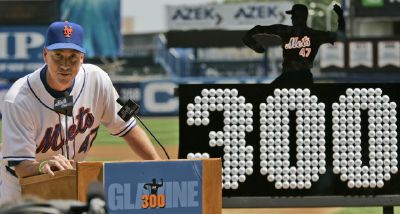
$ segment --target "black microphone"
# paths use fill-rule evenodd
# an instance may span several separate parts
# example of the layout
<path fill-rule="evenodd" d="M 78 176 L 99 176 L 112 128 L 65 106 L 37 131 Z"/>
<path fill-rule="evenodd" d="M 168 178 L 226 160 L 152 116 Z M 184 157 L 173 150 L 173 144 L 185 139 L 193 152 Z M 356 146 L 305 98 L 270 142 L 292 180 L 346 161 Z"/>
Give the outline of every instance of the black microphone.
<path fill-rule="evenodd" d="M 103 214 L 107 213 L 106 205 L 103 188 L 102 184 L 99 182 L 91 182 L 88 187 L 87 194 L 87 196 L 88 214 Z"/>
<path fill-rule="evenodd" d="M 65 120 L 65 140 L 64 144 L 66 145 L 66 157 L 69 161 L 69 154 L 68 135 L 68 120 L 67 116 L 72 116 L 73 106 L 73 97 L 66 92 L 63 94 L 65 95 L 64 97 L 56 98 L 54 101 L 54 110 L 59 113 L 62 114 L 66 115 Z"/>
<path fill-rule="evenodd" d="M 122 99 L 118 98 L 116 101 L 122 106 L 120 110 L 119 110 L 117 114 L 126 122 L 132 117 L 135 117 L 143 126 L 150 134 L 155 140 L 163 150 L 168 159 L 170 159 L 170 158 L 166 150 L 163 146 L 153 134 L 147 127 L 143 122 L 138 116 L 137 114 L 139 111 L 140 106 L 138 104 L 131 100 L 130 99 L 126 102 L 125 103 Z"/>
<path fill-rule="evenodd" d="M 73 97 L 66 92 L 64 97 L 56 98 L 54 101 L 54 110 L 59 113 L 69 116 L 72 116 L 73 102 Z"/>

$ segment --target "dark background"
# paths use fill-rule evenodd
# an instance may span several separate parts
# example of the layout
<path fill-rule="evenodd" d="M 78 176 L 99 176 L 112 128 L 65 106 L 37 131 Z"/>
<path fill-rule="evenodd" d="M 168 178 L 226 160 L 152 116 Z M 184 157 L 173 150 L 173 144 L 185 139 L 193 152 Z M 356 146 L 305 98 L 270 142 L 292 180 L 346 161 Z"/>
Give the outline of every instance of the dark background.
<path fill-rule="evenodd" d="M 268 182 L 267 176 L 262 176 L 260 172 L 259 132 L 259 106 L 262 102 L 266 103 L 266 98 L 273 95 L 274 88 L 268 84 L 228 85 L 180 85 L 179 90 L 179 100 L 180 104 L 179 115 L 180 142 L 179 151 L 179 158 L 185 158 L 189 152 L 209 153 L 212 158 L 222 157 L 224 153 L 223 147 L 216 147 L 212 148 L 208 145 L 209 141 L 209 131 L 223 131 L 223 111 L 210 111 L 210 124 L 207 126 L 188 126 L 186 123 L 187 103 L 194 103 L 194 96 L 201 96 L 201 90 L 205 88 L 209 89 L 214 88 L 228 89 L 236 88 L 239 92 L 239 96 L 244 96 L 247 103 L 253 103 L 253 132 L 246 132 L 246 145 L 252 145 L 254 149 L 253 156 L 253 175 L 246 175 L 246 182 L 240 183 L 237 190 L 223 190 L 223 197 L 264 196 L 276 197 L 285 196 L 364 196 L 389 195 L 400 195 L 400 174 L 391 175 L 391 179 L 384 182 L 384 187 L 380 189 L 348 188 L 347 183 L 340 180 L 340 174 L 337 175 L 332 172 L 332 102 L 339 102 L 339 95 L 346 95 L 346 88 L 381 88 L 383 92 L 382 95 L 388 95 L 391 103 L 393 101 L 397 103 L 397 112 L 400 101 L 399 92 L 400 84 L 315 84 L 310 88 L 311 94 L 318 96 L 318 103 L 321 102 L 325 104 L 325 114 L 326 166 L 327 172 L 323 175 L 319 175 L 319 180 L 312 183 L 311 189 L 305 189 L 301 190 L 295 189 L 275 189 L 274 183 Z M 367 110 L 363 110 L 361 115 L 362 147 L 362 156 L 363 166 L 368 164 L 368 120 Z M 294 136 L 290 133 L 290 150 L 295 151 L 296 145 Z M 290 128 L 291 130 L 296 126 L 294 118 L 290 118 Z M 291 160 L 291 166 L 296 166 L 295 162 Z"/>

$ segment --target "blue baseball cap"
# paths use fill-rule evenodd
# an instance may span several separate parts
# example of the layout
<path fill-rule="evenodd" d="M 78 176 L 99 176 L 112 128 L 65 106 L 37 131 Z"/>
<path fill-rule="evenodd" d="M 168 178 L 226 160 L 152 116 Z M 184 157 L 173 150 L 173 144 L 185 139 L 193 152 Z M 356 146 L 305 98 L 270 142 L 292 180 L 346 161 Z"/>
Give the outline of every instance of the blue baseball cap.
<path fill-rule="evenodd" d="M 63 22 L 54 22 L 49 26 L 46 37 L 45 48 L 49 50 L 68 49 L 73 49 L 85 53 L 85 49 L 83 47 L 84 30 L 80 25 L 70 22 L 67 21 Z"/>

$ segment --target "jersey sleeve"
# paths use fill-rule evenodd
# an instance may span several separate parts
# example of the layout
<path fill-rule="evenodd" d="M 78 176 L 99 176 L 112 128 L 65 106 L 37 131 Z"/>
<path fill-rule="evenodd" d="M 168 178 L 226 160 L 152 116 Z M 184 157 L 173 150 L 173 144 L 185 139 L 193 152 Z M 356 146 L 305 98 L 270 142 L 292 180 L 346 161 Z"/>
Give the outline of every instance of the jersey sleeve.
<path fill-rule="evenodd" d="M 274 24 L 276 25 L 263 26 L 259 26 L 258 32 L 256 33 L 270 34 L 280 36 L 282 37 L 286 32 L 287 31 L 287 27 L 286 25 L 278 24 Z"/>
<path fill-rule="evenodd" d="M 337 36 L 336 32 L 324 31 L 316 31 L 316 35 L 315 35 L 318 40 L 319 44 L 323 44 L 328 43 L 332 44 L 337 40 Z"/>
<path fill-rule="evenodd" d="M 136 121 L 133 116 L 129 121 L 126 122 L 118 116 L 117 112 L 121 109 L 121 105 L 116 102 L 116 101 L 119 96 L 113 85 L 111 80 L 108 75 L 104 72 L 102 72 L 103 91 L 104 105 L 105 105 L 103 114 L 101 118 L 101 122 L 113 136 L 123 136 L 127 133 L 136 125 Z"/>
<path fill-rule="evenodd" d="M 275 35 L 280 37 L 284 34 L 287 27 L 286 25 L 276 24 L 275 25 L 263 26 L 258 25 L 254 27 L 246 32 L 242 39 L 242 41 L 244 44 L 258 53 L 263 53 L 265 50 L 262 44 L 259 44 L 259 42 L 257 42 L 253 36 L 255 35 L 262 34 L 268 34 Z"/>
<path fill-rule="evenodd" d="M 25 160 L 34 160 L 36 155 L 36 144 L 34 140 L 34 133 L 36 132 L 31 113 L 28 108 L 24 108 L 24 107 L 8 101 L 4 101 L 3 105 L 2 114 L 2 141 L 3 139 L 2 147 L 2 152 L 3 162 L 6 166 L 13 162 L 17 162 Z"/>

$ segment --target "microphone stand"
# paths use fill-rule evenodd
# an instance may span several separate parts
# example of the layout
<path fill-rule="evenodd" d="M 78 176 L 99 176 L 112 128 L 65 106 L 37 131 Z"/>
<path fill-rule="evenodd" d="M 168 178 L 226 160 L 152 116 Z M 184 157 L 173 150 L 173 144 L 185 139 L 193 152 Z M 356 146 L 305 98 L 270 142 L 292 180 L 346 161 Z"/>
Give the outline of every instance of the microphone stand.
<path fill-rule="evenodd" d="M 142 121 L 136 114 L 134 114 L 135 118 L 139 120 L 139 121 L 148 132 L 155 140 L 158 144 L 163 150 L 165 154 L 167 157 L 167 159 L 171 159 L 170 158 L 166 150 L 163 146 L 153 134 Z"/>
<path fill-rule="evenodd" d="M 65 116 L 65 138 L 66 152 L 66 156 L 69 161 L 69 151 L 68 136 L 68 120 L 67 111 L 66 109 Z"/>
<path fill-rule="evenodd" d="M 163 146 L 154 135 L 147 127 L 142 120 L 138 117 L 137 113 L 139 110 L 139 105 L 134 102 L 135 101 L 129 100 L 126 102 L 123 101 L 119 98 L 116 100 L 122 107 L 118 113 L 119 116 L 126 122 L 133 116 L 140 122 L 147 131 L 153 138 L 163 150 L 168 159 L 170 159 L 170 158 L 166 150 Z"/>

